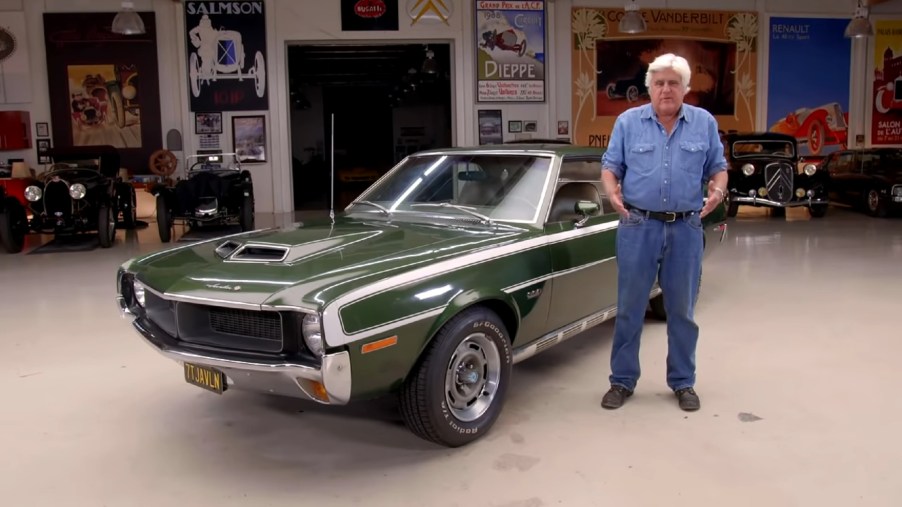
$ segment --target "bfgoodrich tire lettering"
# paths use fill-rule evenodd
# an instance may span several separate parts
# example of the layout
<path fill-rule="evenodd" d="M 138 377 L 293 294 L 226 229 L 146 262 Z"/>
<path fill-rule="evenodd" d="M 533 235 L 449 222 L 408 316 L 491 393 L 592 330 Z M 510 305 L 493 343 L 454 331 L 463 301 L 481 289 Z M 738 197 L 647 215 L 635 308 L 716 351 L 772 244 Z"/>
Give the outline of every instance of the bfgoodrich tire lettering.
<path fill-rule="evenodd" d="M 501 319 L 492 311 L 483 307 L 473 307 L 454 317 L 441 329 L 427 348 L 402 387 L 400 395 L 400 408 L 406 424 L 410 430 L 421 438 L 449 447 L 457 447 L 470 443 L 487 433 L 502 410 L 513 362 L 509 336 Z"/>

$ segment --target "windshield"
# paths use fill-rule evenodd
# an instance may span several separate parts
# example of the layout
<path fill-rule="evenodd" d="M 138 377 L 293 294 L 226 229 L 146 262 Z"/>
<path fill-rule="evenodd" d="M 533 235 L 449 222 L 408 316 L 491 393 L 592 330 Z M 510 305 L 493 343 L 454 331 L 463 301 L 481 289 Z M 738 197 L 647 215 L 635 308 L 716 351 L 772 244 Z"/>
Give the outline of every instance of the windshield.
<path fill-rule="evenodd" d="M 458 218 L 474 219 L 475 213 L 495 221 L 518 222 L 535 222 L 538 218 L 538 210 L 549 175 L 552 159 L 549 155 L 499 154 L 453 154 L 443 155 L 412 156 L 359 197 L 358 201 L 368 201 L 383 208 L 390 213 L 448 215 Z M 374 206 L 356 203 L 352 207 L 353 211 L 382 212 Z M 459 209 L 452 206 L 462 206 L 467 209 Z"/>
<path fill-rule="evenodd" d="M 749 140 L 747 141 L 737 141 L 733 143 L 732 148 L 733 157 L 737 158 L 761 156 L 772 156 L 795 157 L 794 145 L 790 142 L 781 140 Z"/>

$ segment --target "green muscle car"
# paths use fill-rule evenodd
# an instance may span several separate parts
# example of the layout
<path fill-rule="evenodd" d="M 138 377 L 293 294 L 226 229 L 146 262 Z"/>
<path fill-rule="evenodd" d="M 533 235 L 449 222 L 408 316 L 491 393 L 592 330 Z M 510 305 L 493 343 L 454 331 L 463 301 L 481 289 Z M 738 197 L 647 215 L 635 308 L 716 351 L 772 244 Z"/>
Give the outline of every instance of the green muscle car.
<path fill-rule="evenodd" d="M 482 437 L 498 418 L 508 389 L 512 365 L 615 316 L 617 273 L 615 242 L 619 218 L 604 195 L 600 180 L 602 149 L 562 145 L 508 145 L 432 150 L 407 157 L 333 218 L 276 229 L 251 231 L 151 253 L 126 262 L 117 272 L 118 307 L 150 346 L 182 365 L 186 382 L 220 394 L 234 388 L 298 397 L 336 406 L 387 394 L 398 394 L 403 417 L 414 434 L 445 446 L 461 446 Z M 705 218 L 706 256 L 726 235 L 724 208 Z M 650 308 L 661 314 L 660 289 L 650 292 Z"/>

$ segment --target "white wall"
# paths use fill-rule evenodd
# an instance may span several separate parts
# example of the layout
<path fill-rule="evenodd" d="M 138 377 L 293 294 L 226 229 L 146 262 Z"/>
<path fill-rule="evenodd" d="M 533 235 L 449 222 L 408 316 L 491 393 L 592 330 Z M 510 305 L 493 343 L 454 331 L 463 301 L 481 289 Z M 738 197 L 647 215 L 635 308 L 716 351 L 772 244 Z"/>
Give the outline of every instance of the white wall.
<path fill-rule="evenodd" d="M 270 160 L 265 164 L 247 165 L 255 177 L 258 212 L 286 212 L 292 210 L 291 187 L 291 144 L 305 140 L 312 132 L 295 132 L 306 127 L 291 124 L 286 69 L 286 46 L 294 42 L 365 41 L 396 40 L 416 43 L 434 41 L 450 42 L 452 46 L 453 114 L 453 145 L 472 145 L 477 144 L 476 109 L 502 109 L 505 138 L 512 138 L 507 129 L 507 120 L 536 120 L 539 127 L 534 137 L 557 137 L 557 120 L 570 120 L 570 15 L 572 6 L 623 7 L 625 0 L 549 0 L 548 24 L 546 102 L 541 104 L 475 104 L 475 46 L 473 2 L 469 0 L 445 0 L 454 7 L 448 24 L 411 23 L 406 13 L 407 0 L 399 0 L 401 15 L 399 30 L 395 32 L 340 32 L 339 2 L 334 0 L 266 0 L 270 110 L 266 112 Z M 176 153 L 183 165 L 184 156 L 197 148 L 193 130 L 193 115 L 188 111 L 183 4 L 169 0 L 135 0 L 136 10 L 154 12 L 156 17 L 161 98 L 162 137 L 171 127 L 182 131 L 185 151 Z M 25 15 L 33 85 L 32 102 L 25 104 L 0 104 L 0 110 L 28 109 L 33 123 L 50 121 L 42 13 L 47 12 L 80 12 L 117 11 L 121 0 L 0 0 L 0 20 L 4 11 L 23 11 Z M 718 0 L 717 9 L 752 10 L 762 13 L 759 59 L 759 82 L 766 83 L 766 19 L 768 14 L 831 15 L 852 17 L 857 0 Z M 857 41 L 853 45 L 852 97 L 865 97 L 868 93 L 868 64 L 870 52 L 868 43 Z M 638 0 L 642 8 L 711 9 L 713 4 L 708 0 Z M 853 101 L 850 107 L 852 135 L 866 132 L 866 107 L 863 99 Z M 873 7 L 871 11 L 875 17 L 902 14 L 902 0 L 890 0 Z M 2 158 L 22 158 L 36 166 L 36 152 L 32 149 L 20 152 L 0 152 Z M 223 149 L 231 145 L 231 114 L 223 114 Z M 758 90 L 758 121 L 763 123 L 766 93 L 763 88 Z"/>

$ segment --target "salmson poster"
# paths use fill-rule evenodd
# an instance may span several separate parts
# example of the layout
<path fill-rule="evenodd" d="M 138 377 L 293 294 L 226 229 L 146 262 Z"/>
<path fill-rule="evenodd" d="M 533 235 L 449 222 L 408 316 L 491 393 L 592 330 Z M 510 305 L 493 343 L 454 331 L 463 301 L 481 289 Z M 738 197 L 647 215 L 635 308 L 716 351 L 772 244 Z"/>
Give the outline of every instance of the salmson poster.
<path fill-rule="evenodd" d="M 545 102 L 545 2 L 534 0 L 516 0 L 506 1 L 478 0 L 476 4 L 477 98 L 478 102 Z"/>

